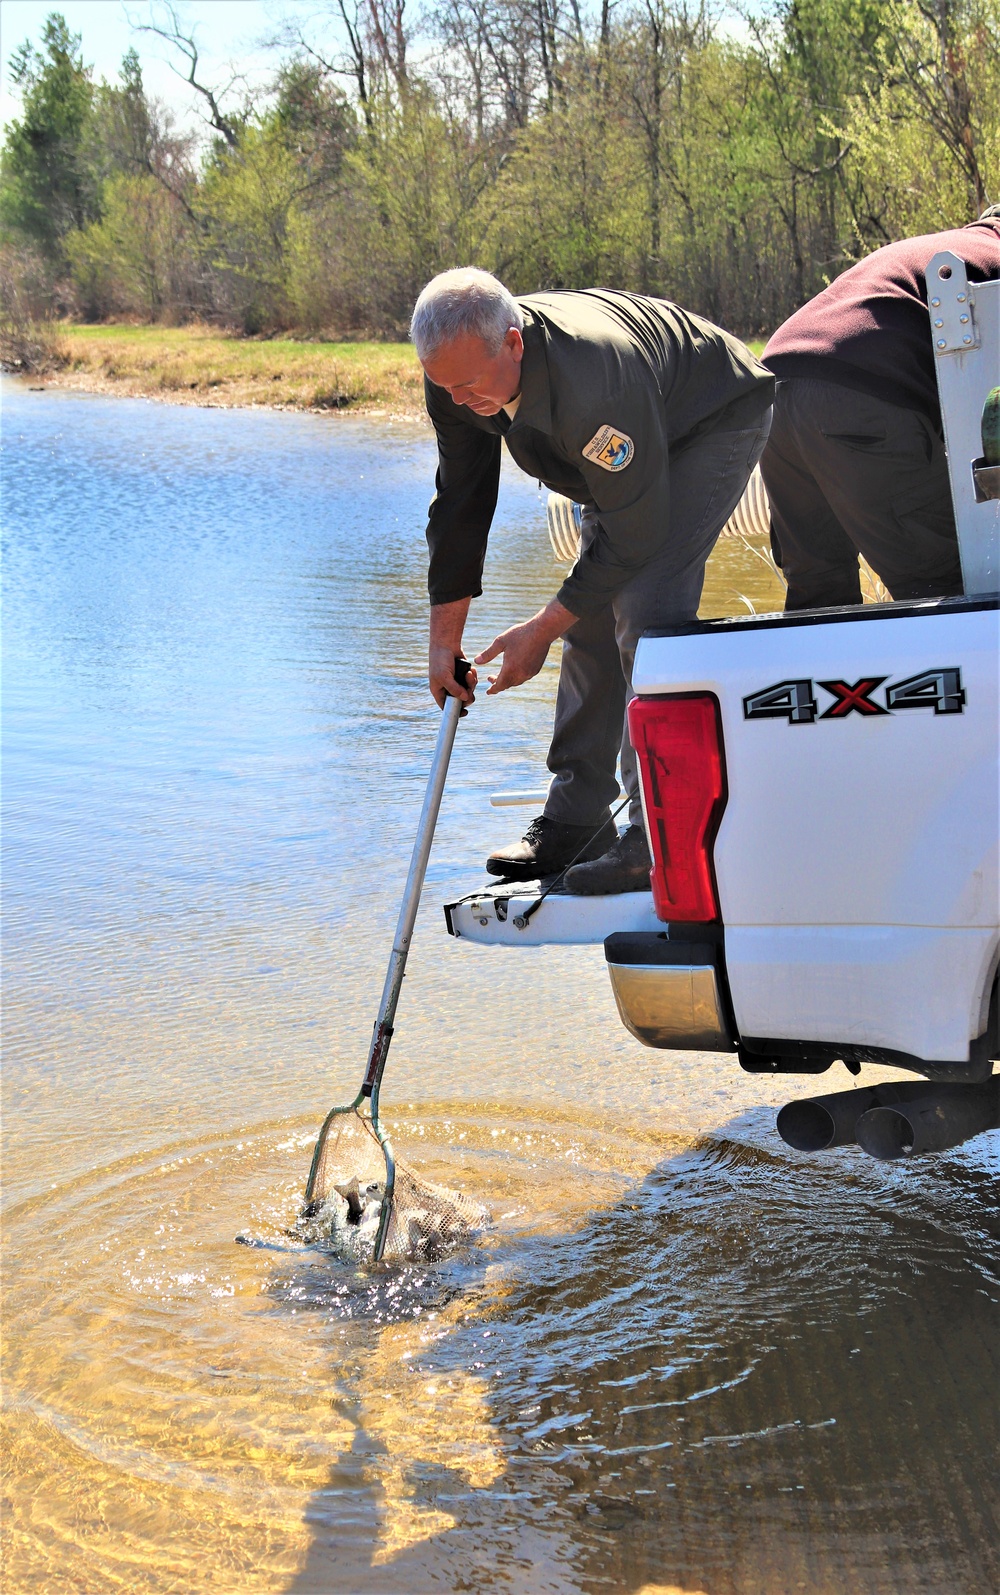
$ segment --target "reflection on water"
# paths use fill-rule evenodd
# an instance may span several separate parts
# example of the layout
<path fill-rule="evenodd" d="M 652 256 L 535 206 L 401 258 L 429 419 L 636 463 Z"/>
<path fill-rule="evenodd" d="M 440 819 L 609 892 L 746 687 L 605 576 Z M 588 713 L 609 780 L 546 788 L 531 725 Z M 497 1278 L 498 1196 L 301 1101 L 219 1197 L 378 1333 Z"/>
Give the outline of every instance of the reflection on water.
<path fill-rule="evenodd" d="M 852 1151 L 810 1161 L 784 1149 L 772 1130 L 777 1083 L 740 1075 L 729 1058 L 648 1053 L 619 1027 L 597 949 L 497 953 L 447 942 L 438 904 L 478 878 L 483 849 L 512 835 L 511 815 L 488 810 L 490 789 L 538 784 L 555 673 L 475 710 L 462 725 L 385 1085 L 397 1143 L 420 1172 L 485 1201 L 497 1221 L 478 1244 L 439 1263 L 364 1274 L 288 1238 L 320 1114 L 354 1091 L 363 1064 L 435 726 L 423 684 L 423 509 L 433 460 L 421 428 L 30 394 L 13 384 L 6 391 L 6 654 L 6 1590 L 21 1591 L 706 1591 L 992 1591 L 996 1586 L 997 1217 L 987 1141 L 910 1171 L 877 1166 Z M 473 642 L 532 611 L 555 583 L 537 488 L 507 478 Z M 766 570 L 730 543 L 712 561 L 706 612 L 775 605 Z"/>

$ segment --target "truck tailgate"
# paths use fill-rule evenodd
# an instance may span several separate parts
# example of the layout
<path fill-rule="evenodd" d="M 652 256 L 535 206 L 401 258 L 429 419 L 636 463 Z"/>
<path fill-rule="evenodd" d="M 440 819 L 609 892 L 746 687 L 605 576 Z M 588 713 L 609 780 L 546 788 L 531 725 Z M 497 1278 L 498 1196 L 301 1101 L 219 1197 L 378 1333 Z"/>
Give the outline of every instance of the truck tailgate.
<path fill-rule="evenodd" d="M 713 852 L 733 1007 L 741 1034 L 801 1040 L 856 1041 L 938 1059 L 962 1059 L 985 1024 L 981 996 L 998 943 L 998 615 L 995 601 L 950 600 L 703 624 L 641 639 L 633 679 L 639 696 L 710 691 L 720 704 L 729 795 Z"/>

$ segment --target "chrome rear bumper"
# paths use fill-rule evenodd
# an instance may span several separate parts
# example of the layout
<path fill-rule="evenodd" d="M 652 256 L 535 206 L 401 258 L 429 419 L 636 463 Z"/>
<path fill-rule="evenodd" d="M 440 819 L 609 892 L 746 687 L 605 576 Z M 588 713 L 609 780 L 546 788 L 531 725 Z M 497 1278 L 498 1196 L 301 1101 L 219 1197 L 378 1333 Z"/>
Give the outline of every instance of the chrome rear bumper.
<path fill-rule="evenodd" d="M 656 934 L 624 933 L 609 935 L 604 944 L 613 993 L 623 1024 L 645 1046 L 678 1050 L 735 1051 L 735 1045 L 730 1028 L 719 969 L 721 950 L 717 940 L 694 941 L 702 927 L 673 925 Z"/>

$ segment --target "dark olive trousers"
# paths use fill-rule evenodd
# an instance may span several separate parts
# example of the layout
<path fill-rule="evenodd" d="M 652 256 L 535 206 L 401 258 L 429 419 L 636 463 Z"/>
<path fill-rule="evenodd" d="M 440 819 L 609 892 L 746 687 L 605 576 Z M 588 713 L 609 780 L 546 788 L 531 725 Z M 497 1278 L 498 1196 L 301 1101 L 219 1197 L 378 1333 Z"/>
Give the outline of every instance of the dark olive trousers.
<path fill-rule="evenodd" d="M 963 591 L 955 524 L 943 442 L 928 419 L 916 412 L 832 383 L 797 377 L 778 382 L 771 429 L 760 465 L 771 504 L 773 550 L 788 584 L 785 610 L 862 603 L 858 557 L 861 553 L 895 600 L 956 595 Z"/>
<path fill-rule="evenodd" d="M 620 755 L 622 786 L 630 798 L 629 822 L 642 825 L 638 770 L 623 714 L 632 694 L 632 666 L 639 637 L 648 627 L 687 623 L 697 616 L 707 559 L 725 523 L 739 501 L 764 446 L 771 407 L 757 422 L 741 429 L 708 432 L 679 449 L 670 460 L 670 500 L 661 548 L 598 614 L 576 621 L 564 638 L 553 735 L 547 762 L 553 778 L 544 812 L 548 818 L 580 825 L 601 823 L 619 790 L 615 770 Z M 582 535 L 584 547 L 598 534 L 599 510 L 584 505 Z"/>

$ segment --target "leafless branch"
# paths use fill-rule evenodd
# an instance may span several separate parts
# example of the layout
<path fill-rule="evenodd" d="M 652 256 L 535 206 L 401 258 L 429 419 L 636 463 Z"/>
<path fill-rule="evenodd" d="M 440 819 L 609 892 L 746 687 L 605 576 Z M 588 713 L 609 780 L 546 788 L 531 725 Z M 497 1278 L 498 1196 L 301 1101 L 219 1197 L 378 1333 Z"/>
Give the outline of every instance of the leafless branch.
<path fill-rule="evenodd" d="M 129 18 L 130 24 L 135 31 L 154 35 L 164 40 L 180 53 L 187 65 L 187 71 L 182 70 L 170 62 L 171 70 L 201 96 L 208 108 L 207 121 L 224 139 L 230 148 L 235 148 L 239 138 L 239 124 L 222 110 L 221 101 L 241 79 L 236 73 L 223 88 L 216 90 L 198 78 L 200 54 L 194 36 L 194 28 L 186 32 L 175 6 L 170 0 L 164 0 L 164 7 L 169 23 L 164 27 L 155 22 L 138 23 Z"/>

